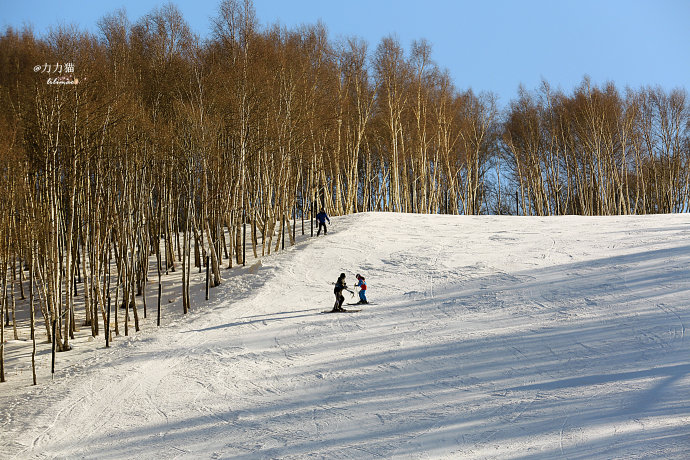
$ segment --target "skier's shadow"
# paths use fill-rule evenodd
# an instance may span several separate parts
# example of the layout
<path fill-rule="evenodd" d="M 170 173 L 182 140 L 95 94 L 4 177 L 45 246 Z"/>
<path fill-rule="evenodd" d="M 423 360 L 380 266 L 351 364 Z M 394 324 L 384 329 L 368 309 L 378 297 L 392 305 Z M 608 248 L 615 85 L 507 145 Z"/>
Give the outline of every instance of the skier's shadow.
<path fill-rule="evenodd" d="M 248 325 L 260 323 L 265 324 L 269 322 L 281 321 L 283 320 L 307 317 L 316 316 L 321 313 L 313 310 L 298 310 L 296 311 L 278 312 L 278 313 L 259 315 L 248 316 L 239 318 L 239 321 L 209 327 L 201 329 L 195 329 L 183 332 L 203 332 L 228 328 Z M 297 313 L 306 313 L 304 314 L 295 314 Z"/>

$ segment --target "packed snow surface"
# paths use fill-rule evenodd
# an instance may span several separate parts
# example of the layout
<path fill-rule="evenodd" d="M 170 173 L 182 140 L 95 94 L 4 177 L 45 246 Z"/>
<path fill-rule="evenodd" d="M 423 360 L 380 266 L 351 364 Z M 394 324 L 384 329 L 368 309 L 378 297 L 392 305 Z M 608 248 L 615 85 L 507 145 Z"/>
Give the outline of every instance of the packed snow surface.
<path fill-rule="evenodd" d="M 138 334 L 117 337 L 107 350 L 102 337 L 74 341 L 74 351 L 58 354 L 54 381 L 49 377 L 50 355 L 44 342 L 39 353 L 39 386 L 31 386 L 29 339 L 7 342 L 8 383 L 0 385 L 0 450 L 2 458 L 227 458 L 231 459 L 376 458 L 686 458 L 690 449 L 690 339 L 684 339 L 690 321 L 690 215 L 603 217 L 471 217 L 369 213 L 334 218 L 327 237 L 298 237 L 297 245 L 224 272 L 224 284 L 212 290 L 210 302 L 197 295 L 190 314 L 182 316 L 178 298 L 167 304 L 162 327 L 156 328 L 151 310 L 156 298 L 150 287 L 148 318 Z M 367 277 L 369 304 L 356 314 L 322 314 L 333 306 L 332 284 L 343 271 L 351 287 L 357 272 Z M 194 293 L 202 294 L 199 274 Z"/>

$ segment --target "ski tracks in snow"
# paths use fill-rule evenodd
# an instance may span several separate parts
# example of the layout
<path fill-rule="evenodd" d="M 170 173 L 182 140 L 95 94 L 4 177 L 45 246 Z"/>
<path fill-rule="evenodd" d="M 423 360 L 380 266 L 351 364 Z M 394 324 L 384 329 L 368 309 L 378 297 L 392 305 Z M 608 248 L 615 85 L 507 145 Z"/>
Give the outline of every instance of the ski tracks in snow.
<path fill-rule="evenodd" d="M 95 457 L 97 452 L 107 451 L 117 446 L 119 432 L 131 430 L 135 427 L 155 424 L 164 427 L 169 420 L 165 412 L 165 405 L 161 403 L 160 393 L 166 379 L 182 365 L 179 353 L 153 348 L 146 350 L 141 348 L 154 347 L 154 342 L 137 347 L 129 347 L 121 342 L 118 347 L 102 352 L 110 354 L 109 359 L 97 368 L 72 376 L 67 394 L 80 396 L 65 398 L 58 402 L 54 417 L 39 436 L 34 439 L 29 451 L 62 452 L 66 455 L 89 457 L 92 443 Z M 171 348 L 185 346 L 186 339 L 180 336 L 180 340 L 171 344 Z M 145 358 L 149 353 L 158 356 L 154 361 Z M 63 446 L 81 446 L 75 452 Z M 91 439 L 91 443 L 81 443 L 82 439 Z M 137 349 L 135 354 L 127 348 Z"/>
<path fill-rule="evenodd" d="M 228 296 L 209 305 L 207 314 L 195 313 L 173 326 L 115 342 L 111 350 L 98 350 L 97 366 L 77 366 L 31 395 L 46 403 L 23 420 L 18 408 L 3 411 L 21 418 L 3 425 L 27 429 L 19 457 L 144 458 L 541 458 L 683 457 L 690 447 L 686 435 L 690 414 L 681 396 L 690 390 L 688 343 L 684 339 L 690 296 L 687 279 L 690 251 L 682 241 L 683 216 L 672 218 L 679 230 L 648 231 L 645 218 L 624 219 L 416 216 L 383 213 L 338 217 L 338 231 L 275 254 L 213 293 Z M 350 282 L 358 271 L 367 277 L 370 299 L 378 303 L 352 315 L 320 315 L 333 304 L 332 283 L 344 271 Z M 365 234 L 366 250 L 358 246 Z"/>

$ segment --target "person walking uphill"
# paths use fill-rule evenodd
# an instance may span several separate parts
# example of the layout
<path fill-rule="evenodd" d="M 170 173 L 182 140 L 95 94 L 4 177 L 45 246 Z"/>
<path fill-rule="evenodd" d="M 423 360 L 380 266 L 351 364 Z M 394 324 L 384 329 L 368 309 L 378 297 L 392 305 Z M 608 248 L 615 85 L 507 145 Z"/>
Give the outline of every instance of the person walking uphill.
<path fill-rule="evenodd" d="M 336 283 L 335 282 L 334 292 L 336 299 L 333 310 L 331 311 L 336 312 L 341 311 L 345 311 L 342 306 L 345 299 L 342 293 L 343 290 L 347 290 L 347 286 L 345 282 L 345 274 L 341 273 Z"/>
<path fill-rule="evenodd" d="M 318 223 L 318 227 L 317 236 L 319 236 L 322 228 L 323 226 L 324 234 L 325 235 L 327 234 L 326 219 L 330 225 L 330 220 L 326 213 L 322 208 L 319 213 L 316 215 L 316 219 Z"/>
<path fill-rule="evenodd" d="M 366 282 L 364 277 L 357 273 L 356 277 L 358 281 L 358 283 L 354 286 L 360 288 L 359 295 L 360 299 L 358 303 L 363 304 L 368 304 L 368 302 L 366 298 L 366 291 L 367 287 Z"/>

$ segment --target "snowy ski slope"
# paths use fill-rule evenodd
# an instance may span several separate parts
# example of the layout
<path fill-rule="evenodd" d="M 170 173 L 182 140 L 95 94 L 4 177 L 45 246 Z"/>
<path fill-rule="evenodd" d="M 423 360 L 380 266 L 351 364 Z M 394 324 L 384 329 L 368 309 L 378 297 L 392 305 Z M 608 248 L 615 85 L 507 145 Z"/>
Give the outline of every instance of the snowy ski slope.
<path fill-rule="evenodd" d="M 467 217 L 368 213 L 334 218 L 327 237 L 301 238 L 296 246 L 267 257 L 249 267 L 224 271 L 224 284 L 212 291 L 212 302 L 202 302 L 200 282 L 191 315 L 165 315 L 165 325 L 157 330 L 150 320 L 135 337 L 118 337 L 107 351 L 101 341 L 77 340 L 73 352 L 59 354 L 55 381 L 48 378 L 49 353 L 40 354 L 41 373 L 38 387 L 30 387 L 30 369 L 11 374 L 0 389 L 0 458 L 28 458 L 226 458 L 230 459 L 379 458 L 687 458 L 690 447 L 690 338 L 684 338 L 690 321 L 690 215 L 623 217 Z M 342 271 L 352 286 L 356 272 L 367 277 L 369 299 L 377 303 L 354 315 L 320 314 L 333 305 L 332 283 Z M 8 342 L 8 359 L 29 362 L 17 343 Z"/>

